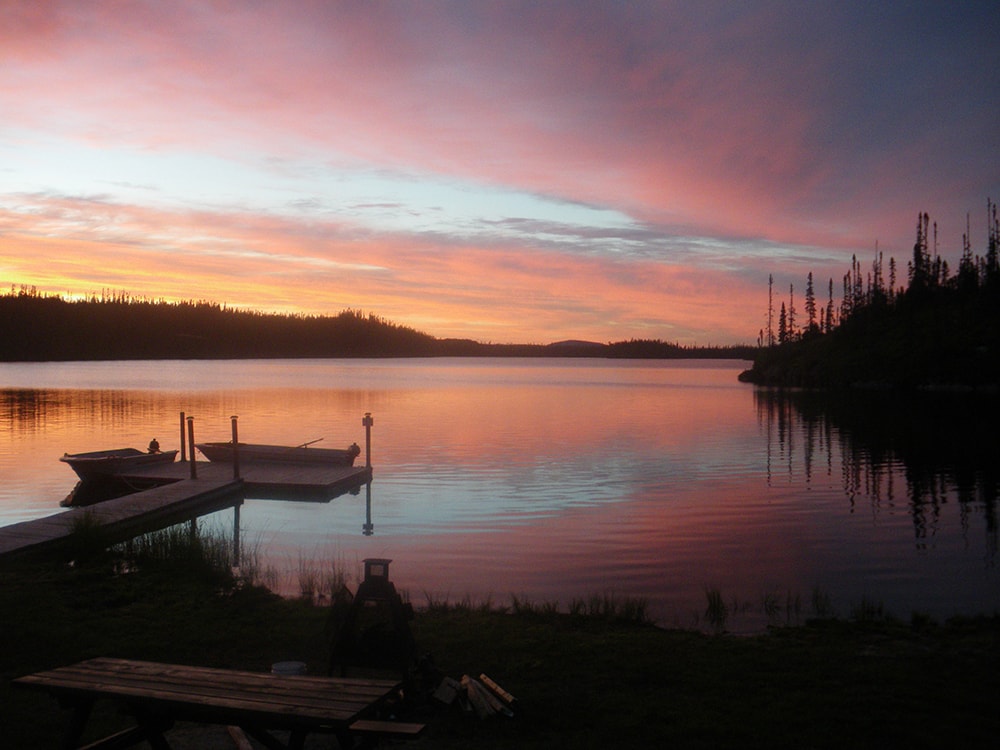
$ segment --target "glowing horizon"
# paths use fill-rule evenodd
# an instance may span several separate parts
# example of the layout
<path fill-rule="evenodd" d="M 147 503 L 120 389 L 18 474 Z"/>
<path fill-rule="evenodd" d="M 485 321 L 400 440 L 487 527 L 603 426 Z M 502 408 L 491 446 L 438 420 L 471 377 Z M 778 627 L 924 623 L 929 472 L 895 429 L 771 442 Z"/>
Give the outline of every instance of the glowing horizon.
<path fill-rule="evenodd" d="M 985 199 L 1000 195 L 996 117 L 998 52 L 990 31 L 996 11 L 989 3 L 878 8 L 866 3 L 563 3 L 299 3 L 288 5 L 13 2 L 0 7 L 0 287 L 29 286 L 48 294 L 89 295 L 109 289 L 167 302 L 203 299 L 246 310 L 326 315 L 356 308 L 433 335 L 499 343 L 545 343 L 569 338 L 602 341 L 650 338 L 700 345 L 753 343 L 766 322 L 767 276 L 774 273 L 776 290 L 803 289 L 807 274 L 838 285 L 854 254 L 867 265 L 879 250 L 906 266 L 918 211 L 939 222 L 940 254 L 955 264 L 969 213 L 974 252 L 985 252 Z"/>

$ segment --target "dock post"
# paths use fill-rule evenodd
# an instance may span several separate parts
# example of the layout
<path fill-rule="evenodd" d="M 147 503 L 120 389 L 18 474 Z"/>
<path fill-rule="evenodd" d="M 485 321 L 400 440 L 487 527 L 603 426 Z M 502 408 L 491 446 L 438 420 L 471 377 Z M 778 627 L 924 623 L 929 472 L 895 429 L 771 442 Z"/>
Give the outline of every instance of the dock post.
<path fill-rule="evenodd" d="M 234 567 L 239 568 L 240 566 L 240 511 L 241 503 L 237 503 L 234 507 L 234 520 L 233 543 L 233 561 Z"/>
<path fill-rule="evenodd" d="M 373 419 L 370 413 L 366 412 L 363 420 L 363 424 L 366 429 L 366 467 L 371 468 L 372 465 L 371 460 L 371 428 L 374 424 Z"/>
<path fill-rule="evenodd" d="M 182 462 L 186 461 L 186 445 L 185 422 L 185 414 L 182 410 L 180 413 L 180 454 L 181 452 L 180 461 Z"/>
<path fill-rule="evenodd" d="M 187 417 L 188 442 L 190 447 L 190 479 L 197 479 L 197 472 L 195 456 L 194 425 L 194 417 Z"/>
<path fill-rule="evenodd" d="M 233 455 L 233 479 L 240 479 L 239 445 L 238 436 L 238 428 L 237 424 L 238 420 L 238 416 L 231 416 Z"/>

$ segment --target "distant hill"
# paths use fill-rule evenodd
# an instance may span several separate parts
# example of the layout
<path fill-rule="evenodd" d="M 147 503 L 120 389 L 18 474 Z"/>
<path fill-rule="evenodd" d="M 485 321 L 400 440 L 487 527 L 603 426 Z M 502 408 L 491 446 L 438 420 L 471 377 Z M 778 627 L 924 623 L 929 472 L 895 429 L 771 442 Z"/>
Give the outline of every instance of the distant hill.
<path fill-rule="evenodd" d="M 165 303 L 118 294 L 77 301 L 42 295 L 30 288 L 19 288 L 0 296 L 0 361 L 55 361 L 158 359 L 190 359 L 489 356 L 506 357 L 618 357 L 663 358 L 726 357 L 750 359 L 751 347 L 687 348 L 658 341 L 632 341 L 609 344 L 569 340 L 547 345 L 485 344 L 465 339 L 439 339 L 405 326 L 398 325 L 371 314 L 348 310 L 333 316 L 276 315 L 236 310 L 211 302 Z"/>
<path fill-rule="evenodd" d="M 600 348 L 606 346 L 602 343 L 579 340 L 563 340 L 565 341 L 554 342 L 548 345 L 551 349 L 568 348 Z"/>

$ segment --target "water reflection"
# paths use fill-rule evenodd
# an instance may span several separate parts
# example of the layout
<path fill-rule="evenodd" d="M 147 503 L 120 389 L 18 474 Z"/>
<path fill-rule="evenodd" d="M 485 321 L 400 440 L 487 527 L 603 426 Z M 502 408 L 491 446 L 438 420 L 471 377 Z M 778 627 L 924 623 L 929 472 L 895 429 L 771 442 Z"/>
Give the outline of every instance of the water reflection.
<path fill-rule="evenodd" d="M 123 478 L 113 478 L 109 477 L 98 481 L 78 481 L 74 487 L 64 499 L 60 501 L 60 506 L 65 508 L 86 507 L 135 493 L 144 489 Z"/>
<path fill-rule="evenodd" d="M 1000 452 L 1000 439 L 995 428 L 1000 411 L 1000 399 L 994 396 L 953 393 L 902 394 L 886 392 L 835 394 L 815 391 L 757 390 L 754 397 L 759 421 L 767 436 L 767 471 L 770 484 L 778 472 L 800 460 L 809 483 L 818 467 L 831 477 L 839 469 L 844 493 L 853 513 L 860 502 L 868 502 L 872 515 L 904 505 L 911 517 L 917 550 L 928 548 L 938 531 L 946 505 L 955 502 L 964 539 L 969 532 L 971 515 L 983 515 L 987 551 L 991 565 L 997 553 L 997 497 L 1000 478 L 996 460 Z"/>
<path fill-rule="evenodd" d="M 366 536 L 372 536 L 374 533 L 374 526 L 372 518 L 372 500 L 371 491 L 372 483 L 369 481 L 366 485 L 366 518 L 362 528 L 363 534 Z"/>
<path fill-rule="evenodd" d="M 606 591 L 645 598 L 663 622 L 689 623 L 688 614 L 704 612 L 706 585 L 750 600 L 763 593 L 826 591 L 841 615 L 862 598 L 879 600 L 892 613 L 927 612 L 935 616 L 992 611 L 1000 599 L 1000 574 L 996 569 L 996 405 L 942 393 L 899 404 L 885 394 L 856 394 L 847 402 L 818 394 L 760 392 L 735 380 L 745 363 L 678 364 L 667 362 L 422 360 L 55 364 L 0 369 L 0 415 L 9 429 L 0 430 L 0 525 L 50 515 L 76 479 L 57 459 L 64 453 L 147 443 L 156 436 L 165 449 L 178 447 L 178 413 L 195 416 L 199 441 L 230 440 L 232 415 L 240 415 L 241 440 L 292 445 L 323 436 L 331 444 L 365 443 L 361 414 L 374 413 L 374 485 L 325 503 L 248 498 L 238 513 L 250 549 L 293 582 L 303 559 L 353 562 L 372 557 L 395 559 L 395 582 L 418 597 L 425 591 L 438 598 L 503 599 L 509 591 L 525 599 L 562 602 Z M 232 519 L 227 511 L 218 520 L 228 532 Z"/>
<path fill-rule="evenodd" d="M 0 419 L 19 435 L 28 435 L 39 432 L 51 431 L 65 425 L 67 418 L 97 422 L 112 428 L 153 422 L 157 413 L 159 400 L 154 393 L 129 392 L 109 390 L 0 389 Z"/>

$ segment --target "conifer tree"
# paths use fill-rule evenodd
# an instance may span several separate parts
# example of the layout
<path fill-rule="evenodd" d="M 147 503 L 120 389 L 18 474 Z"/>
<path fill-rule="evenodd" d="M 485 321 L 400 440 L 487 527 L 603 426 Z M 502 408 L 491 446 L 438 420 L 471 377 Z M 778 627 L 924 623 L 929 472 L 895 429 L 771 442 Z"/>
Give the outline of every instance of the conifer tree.
<path fill-rule="evenodd" d="M 817 325 L 816 321 L 817 315 L 817 310 L 814 289 L 812 272 L 808 272 L 805 296 L 805 306 L 807 317 L 807 331 L 811 333 L 817 329 Z"/>
<path fill-rule="evenodd" d="M 984 283 L 991 286 L 996 283 L 1000 274 L 1000 237 L 1000 224 L 997 217 L 997 205 L 988 199 L 987 211 L 988 219 L 988 242 L 984 273 Z"/>
<path fill-rule="evenodd" d="M 967 213 L 967 223 L 966 230 L 962 237 L 963 247 L 962 254 L 960 259 L 957 280 L 957 284 L 960 292 L 969 293 L 975 290 L 978 285 L 978 277 L 971 247 L 970 230 L 970 217 Z"/>
<path fill-rule="evenodd" d="M 833 280 L 831 276 L 828 286 L 829 296 L 826 311 L 825 333 L 831 333 L 833 329 L 834 308 L 833 291 Z"/>
<path fill-rule="evenodd" d="M 845 320 L 849 318 L 851 313 L 851 290 L 850 272 L 847 272 L 843 277 L 843 293 L 841 301 L 841 320 Z"/>
<path fill-rule="evenodd" d="M 916 290 L 928 288 L 930 282 L 931 268 L 931 262 L 928 247 L 928 233 L 929 215 L 925 212 L 918 214 L 917 229 L 917 237 L 913 249 L 912 259 L 909 265 L 909 276 L 910 288 Z"/>
<path fill-rule="evenodd" d="M 876 255 L 872 265 L 871 288 L 869 296 L 872 303 L 877 304 L 883 304 L 888 301 L 888 296 L 886 292 L 883 268 L 883 254 L 879 250 L 876 242 Z"/>
<path fill-rule="evenodd" d="M 853 280 L 852 299 L 852 311 L 860 310 L 865 304 L 864 295 L 863 276 L 860 263 L 857 259 L 856 255 L 852 255 L 852 276 Z"/>
<path fill-rule="evenodd" d="M 773 315 L 774 311 L 773 302 L 773 274 L 769 274 L 768 301 L 767 342 L 769 346 L 773 346 L 775 342 L 775 336 L 773 324 Z"/>
<path fill-rule="evenodd" d="M 795 316 L 794 293 L 794 285 L 790 285 L 790 297 L 787 318 L 787 329 L 786 334 L 788 340 L 792 340 L 796 337 Z"/>

